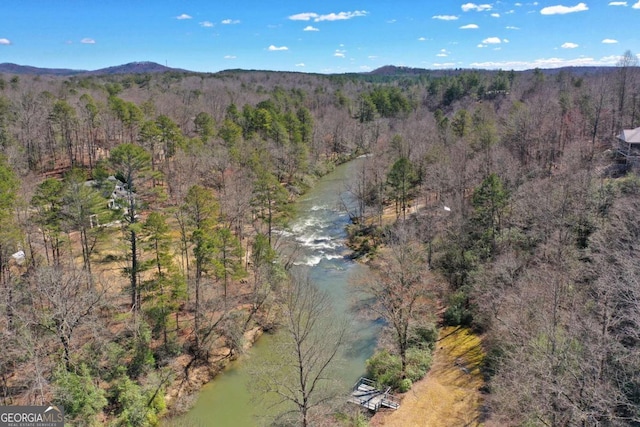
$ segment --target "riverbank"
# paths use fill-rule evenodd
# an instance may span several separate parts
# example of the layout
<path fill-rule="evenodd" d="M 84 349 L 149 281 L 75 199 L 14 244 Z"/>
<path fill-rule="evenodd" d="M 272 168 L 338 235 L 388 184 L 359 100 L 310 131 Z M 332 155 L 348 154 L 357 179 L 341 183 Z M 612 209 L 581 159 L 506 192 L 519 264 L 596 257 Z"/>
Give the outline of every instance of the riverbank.
<path fill-rule="evenodd" d="M 477 427 L 483 425 L 483 407 L 484 397 L 481 391 L 485 384 L 481 368 L 485 357 L 480 337 L 467 328 L 453 327 L 445 327 L 440 330 L 431 369 L 424 378 L 413 385 L 412 389 L 403 395 L 400 408 L 395 411 L 380 411 L 371 419 L 370 427 L 399 427 L 414 426 L 447 427 L 454 425 Z"/>
<path fill-rule="evenodd" d="M 232 361 L 236 360 L 236 356 L 231 354 L 231 349 L 221 345 L 211 357 L 208 363 L 203 363 L 195 367 L 189 368 L 188 375 L 186 371 L 191 360 L 191 356 L 184 354 L 177 358 L 172 364 L 173 371 L 182 373 L 167 388 L 165 394 L 165 400 L 168 410 L 165 416 L 169 421 L 172 418 L 186 413 L 193 405 L 198 394 L 202 388 L 204 386 L 225 370 Z M 256 326 L 244 333 L 244 337 L 243 352 L 248 351 L 264 333 L 262 327 Z"/>

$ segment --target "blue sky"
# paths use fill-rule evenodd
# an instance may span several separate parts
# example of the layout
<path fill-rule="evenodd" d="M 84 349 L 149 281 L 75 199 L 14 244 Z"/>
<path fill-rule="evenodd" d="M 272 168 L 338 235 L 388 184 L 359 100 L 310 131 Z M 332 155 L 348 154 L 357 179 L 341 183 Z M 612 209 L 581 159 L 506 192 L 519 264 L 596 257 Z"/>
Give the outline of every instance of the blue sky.
<path fill-rule="evenodd" d="M 232 68 L 329 73 L 369 71 L 384 65 L 398 65 L 423 68 L 473 68 L 506 69 L 551 68 L 568 65 L 614 65 L 625 51 L 640 52 L 640 0 L 621 1 L 589 0 L 582 2 L 574 0 L 469 2 L 444 0 L 355 0 L 312 2 L 285 0 L 262 1 L 252 0 L 177 0 L 173 1 L 129 0 L 1 0 L 0 5 L 0 61 L 44 67 L 94 69 L 136 61 L 152 61 L 194 71 L 213 72 Z"/>

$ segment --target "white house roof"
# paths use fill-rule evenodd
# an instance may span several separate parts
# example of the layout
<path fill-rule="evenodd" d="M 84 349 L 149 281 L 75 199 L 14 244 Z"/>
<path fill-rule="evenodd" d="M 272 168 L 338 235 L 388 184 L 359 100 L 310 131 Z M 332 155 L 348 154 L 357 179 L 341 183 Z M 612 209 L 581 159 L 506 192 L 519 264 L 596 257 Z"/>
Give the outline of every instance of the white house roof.
<path fill-rule="evenodd" d="M 616 137 L 618 138 L 625 142 L 630 143 L 640 143 L 640 127 L 633 129 L 626 129 L 622 131 L 623 132 Z"/>

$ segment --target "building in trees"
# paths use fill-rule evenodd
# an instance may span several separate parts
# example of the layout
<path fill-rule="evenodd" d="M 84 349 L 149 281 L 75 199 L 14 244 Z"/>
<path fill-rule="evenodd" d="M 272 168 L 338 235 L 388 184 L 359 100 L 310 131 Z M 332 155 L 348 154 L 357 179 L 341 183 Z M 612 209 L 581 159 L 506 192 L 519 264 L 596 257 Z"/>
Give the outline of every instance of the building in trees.
<path fill-rule="evenodd" d="M 635 164 L 638 160 L 640 156 L 640 127 L 633 129 L 624 129 L 617 137 L 619 145 L 618 143 L 617 151 L 626 159 L 627 164 Z"/>

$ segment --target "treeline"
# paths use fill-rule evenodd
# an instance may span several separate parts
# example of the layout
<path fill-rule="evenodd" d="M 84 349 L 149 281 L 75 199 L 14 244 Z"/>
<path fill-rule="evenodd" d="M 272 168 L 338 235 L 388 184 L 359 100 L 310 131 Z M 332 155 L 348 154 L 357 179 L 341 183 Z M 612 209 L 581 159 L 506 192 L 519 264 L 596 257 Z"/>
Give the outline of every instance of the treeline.
<path fill-rule="evenodd" d="M 227 347 L 227 358 L 242 351 L 245 332 L 257 326 L 267 330 L 277 324 L 273 308 L 286 273 L 277 261 L 275 228 L 284 226 L 292 214 L 290 202 L 336 163 L 367 153 L 352 189 L 360 205 L 353 217 L 360 226 L 371 226 L 367 251 L 382 243 L 396 249 L 375 261 L 388 272 L 368 290 L 411 298 L 388 307 L 388 316 L 399 316 L 396 343 L 390 354 L 400 367 L 392 381 L 406 387 L 409 370 L 422 374 L 429 361 L 423 352 L 433 340 L 426 302 L 441 296 L 447 304 L 446 323 L 472 325 L 485 333 L 490 356 L 490 411 L 497 424 L 592 425 L 596 423 L 626 424 L 638 421 L 638 300 L 633 251 L 633 201 L 637 196 L 636 179 L 610 180 L 601 173 L 616 161 L 606 152 L 616 131 L 637 126 L 640 103 L 637 69 L 630 54 L 624 56 L 619 67 L 591 75 L 471 71 L 436 77 L 420 75 L 374 82 L 354 76 L 331 76 L 260 72 L 227 72 L 215 75 L 182 73 L 99 77 L 3 76 L 0 80 L 0 240 L 1 331 L 7 350 L 0 355 L 0 394 L 5 404 L 56 402 L 64 406 L 71 422 L 80 424 L 153 425 L 164 411 L 167 388 Z M 421 278 L 436 268 L 450 283 L 447 292 Z"/>

